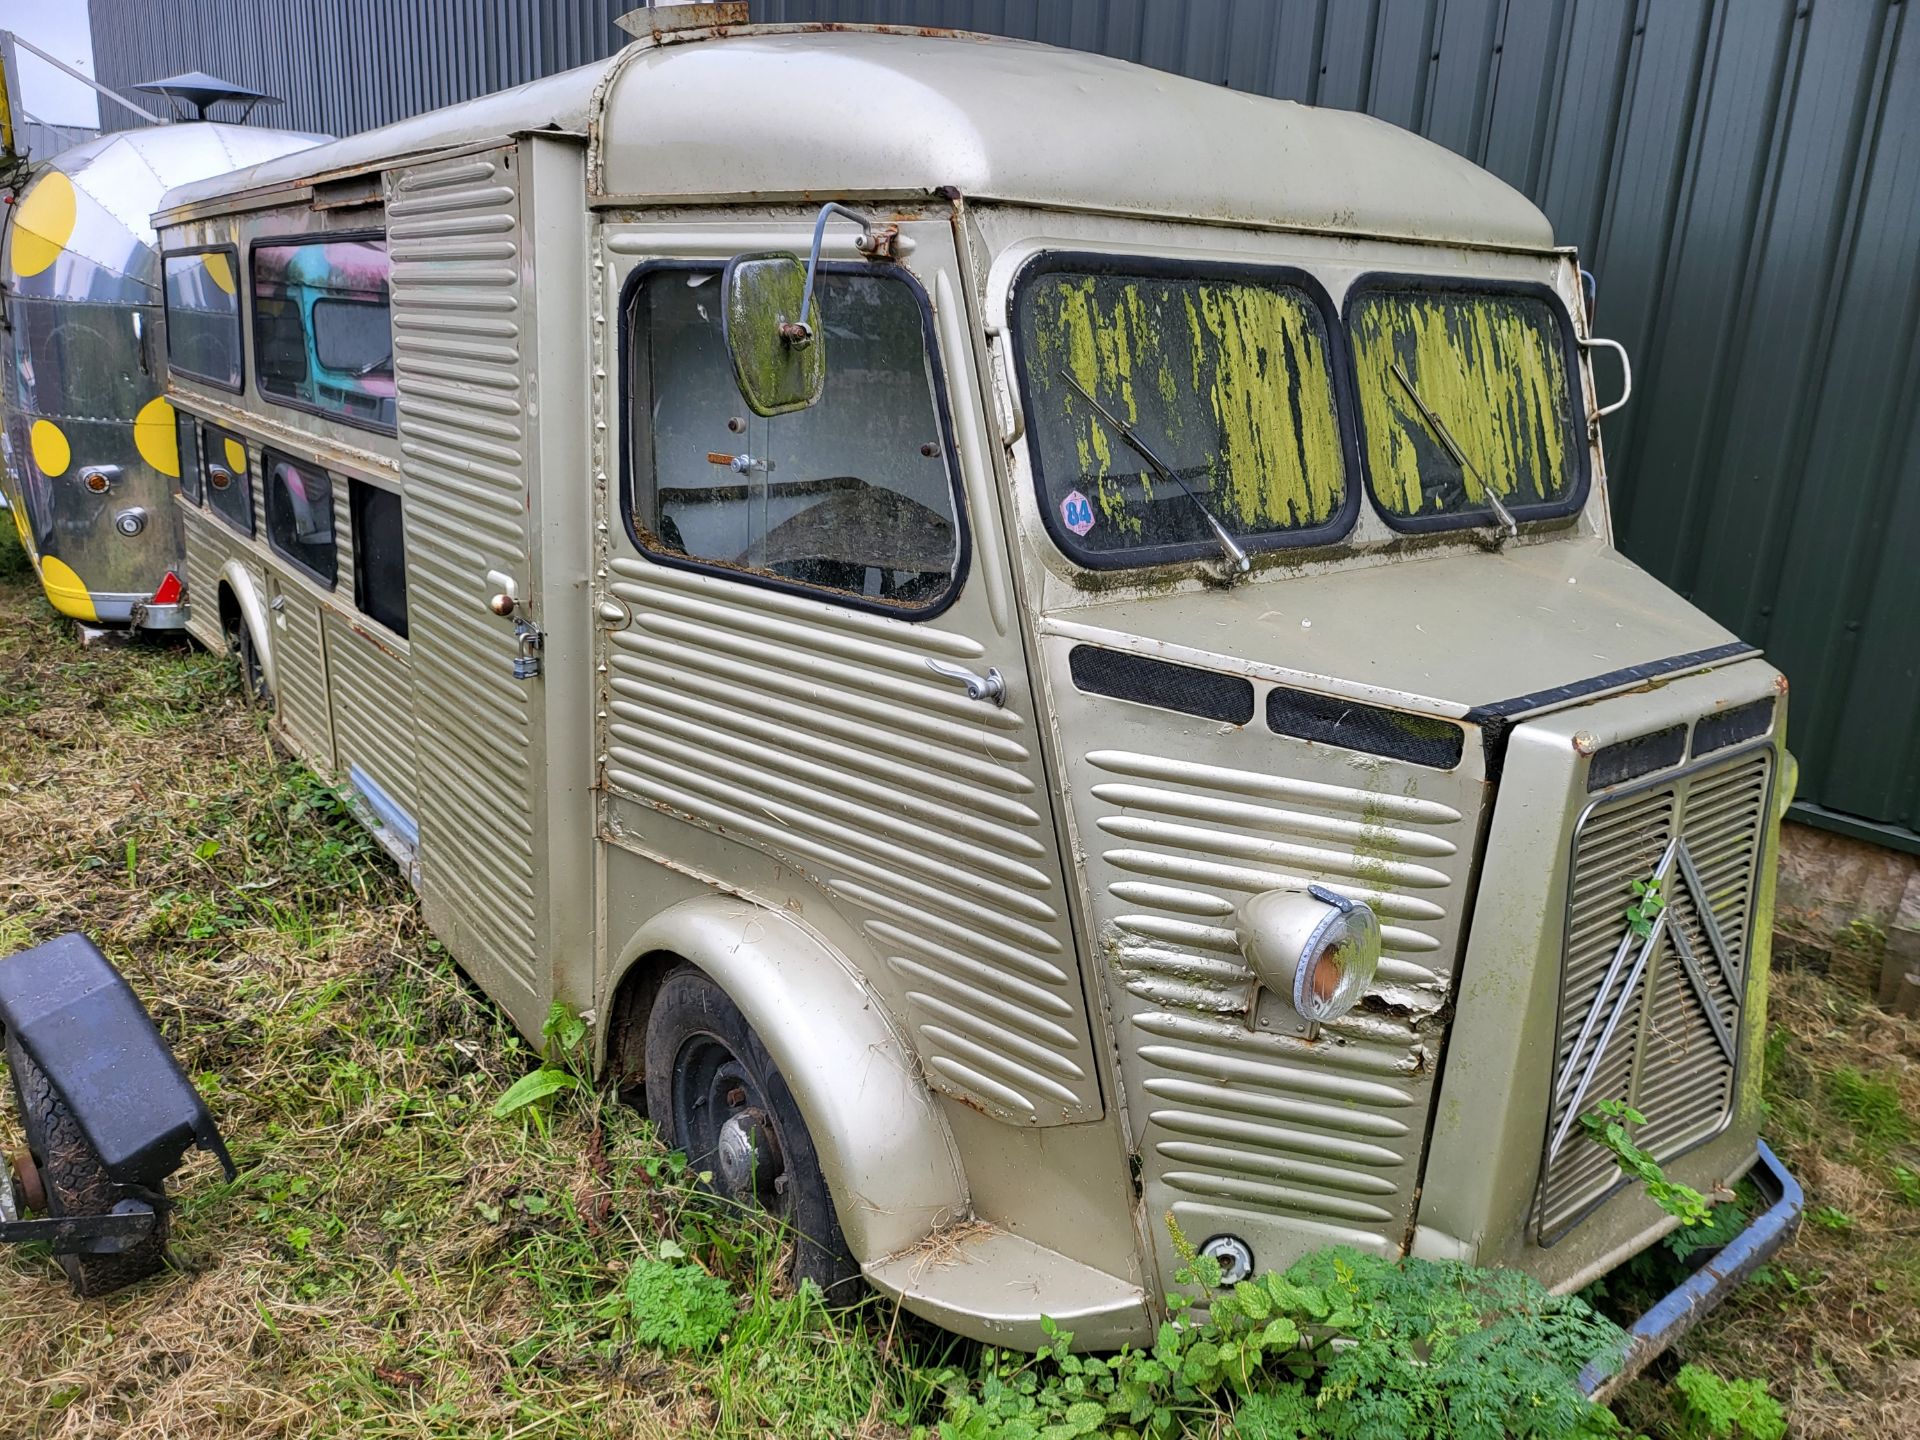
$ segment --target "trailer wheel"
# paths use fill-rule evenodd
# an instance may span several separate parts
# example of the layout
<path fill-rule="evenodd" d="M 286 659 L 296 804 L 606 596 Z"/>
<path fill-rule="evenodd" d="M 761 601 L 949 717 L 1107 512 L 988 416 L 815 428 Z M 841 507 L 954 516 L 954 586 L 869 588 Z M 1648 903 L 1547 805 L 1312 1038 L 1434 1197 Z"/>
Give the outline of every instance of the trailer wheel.
<path fill-rule="evenodd" d="M 17 1105 L 51 1216 L 105 1215 L 128 1193 L 113 1182 L 45 1074 L 10 1035 L 5 1048 Z M 131 1248 L 115 1254 L 57 1254 L 57 1259 L 76 1294 L 87 1297 L 103 1295 L 151 1275 L 164 1267 L 168 1218 L 165 1205 L 156 1205 L 154 1229 Z"/>
<path fill-rule="evenodd" d="M 859 1294 L 859 1268 L 848 1251 L 813 1142 L 786 1083 L 745 1018 L 724 991 L 700 970 L 684 964 L 664 979 L 649 1017 L 646 1039 L 647 1110 L 662 1141 L 685 1152 L 695 1171 L 712 1173 L 707 1188 L 728 1201 L 768 1213 L 788 1224 L 794 1241 L 793 1281 L 812 1280 L 833 1302 L 848 1302 Z"/>

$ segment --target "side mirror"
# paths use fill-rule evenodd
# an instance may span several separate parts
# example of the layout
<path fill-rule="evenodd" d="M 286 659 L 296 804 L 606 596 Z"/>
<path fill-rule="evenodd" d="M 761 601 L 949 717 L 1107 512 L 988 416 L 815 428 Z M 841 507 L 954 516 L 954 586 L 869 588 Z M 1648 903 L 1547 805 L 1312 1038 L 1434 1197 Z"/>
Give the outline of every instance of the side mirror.
<path fill-rule="evenodd" d="M 729 261 L 722 278 L 722 331 L 738 388 L 750 409 L 764 417 L 807 408 L 819 400 L 824 386 L 825 360 L 815 287 L 826 224 L 836 213 L 862 227 L 854 249 L 871 258 L 893 259 L 894 231 L 836 201 L 823 205 L 815 219 L 810 256 L 804 266 L 796 255 L 779 252 L 741 254 Z"/>
<path fill-rule="evenodd" d="M 722 280 L 722 333 L 738 388 L 748 407 L 759 416 L 771 416 L 808 408 L 821 398 L 825 377 L 825 347 L 819 324 L 819 306 L 808 285 L 810 267 L 795 255 L 775 252 L 737 255 L 727 263 Z"/>

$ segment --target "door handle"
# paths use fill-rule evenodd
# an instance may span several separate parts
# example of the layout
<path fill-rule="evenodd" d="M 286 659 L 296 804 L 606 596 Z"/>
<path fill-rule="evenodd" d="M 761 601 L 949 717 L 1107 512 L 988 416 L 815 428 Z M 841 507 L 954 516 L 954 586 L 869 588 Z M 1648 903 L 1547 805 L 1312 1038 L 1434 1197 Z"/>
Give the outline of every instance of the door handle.
<path fill-rule="evenodd" d="M 962 683 L 970 700 L 988 700 L 997 707 L 1004 707 L 1006 700 L 1006 687 L 1004 678 L 997 668 L 990 667 L 984 677 L 959 664 L 928 657 L 926 661 L 927 668 L 940 677 Z"/>

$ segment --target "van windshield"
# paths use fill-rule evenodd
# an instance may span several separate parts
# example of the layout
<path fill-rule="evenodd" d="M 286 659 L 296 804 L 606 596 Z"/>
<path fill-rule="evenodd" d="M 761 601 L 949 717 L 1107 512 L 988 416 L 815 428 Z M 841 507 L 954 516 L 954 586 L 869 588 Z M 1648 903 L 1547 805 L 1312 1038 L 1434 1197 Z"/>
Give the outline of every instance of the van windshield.
<path fill-rule="evenodd" d="M 1041 508 L 1050 533 L 1069 555 L 1092 568 L 1133 566 L 1220 554 L 1216 522 L 1248 551 L 1316 541 L 1345 525 L 1350 495 L 1323 302 L 1298 273 L 1226 266 L 1203 270 L 1145 260 L 1050 254 L 1023 274 L 1016 295 L 1016 339 Z M 1172 474 L 1158 474 L 1128 431 Z"/>
<path fill-rule="evenodd" d="M 1575 432 L 1565 335 L 1558 306 L 1543 293 L 1448 286 L 1440 282 L 1392 277 L 1359 283 L 1346 306 L 1360 412 L 1362 447 L 1373 496 L 1390 524 L 1409 529 L 1441 528 L 1488 519 L 1498 508 L 1487 498 L 1490 490 L 1518 520 L 1568 513 L 1584 498 L 1584 457 Z"/>

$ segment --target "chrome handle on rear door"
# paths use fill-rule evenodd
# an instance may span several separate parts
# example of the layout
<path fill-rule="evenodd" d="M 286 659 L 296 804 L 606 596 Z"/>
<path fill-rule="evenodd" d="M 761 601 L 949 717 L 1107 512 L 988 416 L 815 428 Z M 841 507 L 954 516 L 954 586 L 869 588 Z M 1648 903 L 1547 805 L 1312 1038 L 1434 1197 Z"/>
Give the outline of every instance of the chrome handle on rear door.
<path fill-rule="evenodd" d="M 997 668 L 989 668 L 984 677 L 957 663 L 928 658 L 925 662 L 930 671 L 943 678 L 960 682 L 964 687 L 969 699 L 989 701 L 996 706 L 1005 706 L 1006 688 L 1004 678 Z"/>

